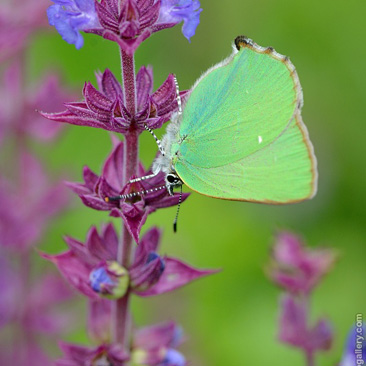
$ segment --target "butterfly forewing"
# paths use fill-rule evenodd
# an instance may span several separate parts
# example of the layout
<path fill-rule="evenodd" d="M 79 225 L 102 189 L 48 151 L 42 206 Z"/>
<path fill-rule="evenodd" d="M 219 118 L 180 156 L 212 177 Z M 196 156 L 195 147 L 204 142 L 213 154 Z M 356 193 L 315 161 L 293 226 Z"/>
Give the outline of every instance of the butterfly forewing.
<path fill-rule="evenodd" d="M 199 81 L 194 88 L 185 107 L 180 127 L 180 134 L 187 137 L 180 147 L 182 158 L 190 164 L 207 168 L 221 166 L 238 160 L 264 147 L 273 141 L 287 126 L 292 118 L 301 98 L 301 91 L 291 73 L 292 72 L 286 64 L 274 58 L 269 54 L 255 52 L 250 48 L 246 47 L 217 66 L 208 71 Z"/>
<path fill-rule="evenodd" d="M 185 107 L 180 128 L 180 138 L 184 137 L 181 144 L 174 144 L 178 148 L 175 169 L 183 181 L 194 190 L 200 193 L 218 198 L 271 203 L 287 203 L 300 201 L 312 197 L 316 190 L 316 161 L 306 128 L 301 120 L 300 109 L 302 102 L 301 88 L 293 65 L 284 57 L 271 50 L 253 46 L 248 46 L 207 72 L 196 84 Z"/>

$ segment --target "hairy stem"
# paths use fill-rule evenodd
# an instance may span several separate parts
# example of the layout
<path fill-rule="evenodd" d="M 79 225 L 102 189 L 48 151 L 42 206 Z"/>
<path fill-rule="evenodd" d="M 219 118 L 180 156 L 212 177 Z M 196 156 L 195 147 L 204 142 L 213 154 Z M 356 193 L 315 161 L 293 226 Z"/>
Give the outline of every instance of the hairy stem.
<path fill-rule="evenodd" d="M 129 308 L 130 292 L 126 292 L 125 296 L 113 303 L 113 322 L 114 326 L 113 333 L 113 340 L 117 343 L 122 344 L 128 352 L 130 339 L 131 319 Z M 136 90 L 135 81 L 134 58 L 121 49 L 121 56 L 124 96 L 125 100 L 125 106 L 133 117 L 136 112 Z M 134 129 L 133 122 L 131 128 L 125 137 L 124 152 L 124 170 L 123 174 L 124 180 L 123 185 L 127 183 L 131 176 L 136 175 L 138 164 L 138 132 Z M 133 238 L 124 224 L 122 227 L 122 235 L 118 250 L 118 262 L 127 269 L 130 266 L 133 249 Z"/>
<path fill-rule="evenodd" d="M 128 55 L 121 47 L 121 54 L 122 72 L 124 95 L 124 99 L 125 105 L 127 109 L 133 117 L 136 113 L 136 92 L 135 79 L 134 56 Z"/>

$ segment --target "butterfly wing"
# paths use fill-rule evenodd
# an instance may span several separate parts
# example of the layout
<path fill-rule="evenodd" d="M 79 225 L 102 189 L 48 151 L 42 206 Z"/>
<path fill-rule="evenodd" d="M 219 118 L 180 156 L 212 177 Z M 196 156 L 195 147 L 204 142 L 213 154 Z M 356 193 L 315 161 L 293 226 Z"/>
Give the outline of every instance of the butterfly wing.
<path fill-rule="evenodd" d="M 239 51 L 207 72 L 194 87 L 184 111 L 180 127 L 180 135 L 181 143 L 173 145 L 172 154 L 176 156 L 174 163 L 178 175 L 192 189 L 200 193 L 218 198 L 271 203 L 282 203 L 297 202 L 311 197 L 315 194 L 317 181 L 316 162 L 306 128 L 301 119 L 302 93 L 298 78 L 294 67 L 287 58 L 278 54 L 272 49 L 265 49 L 253 43 L 241 42 Z"/>
<path fill-rule="evenodd" d="M 238 200 L 267 203 L 293 203 L 312 197 L 316 191 L 316 163 L 312 146 L 309 142 L 307 131 L 301 120 L 300 114 L 296 114 L 289 126 L 276 140 L 262 149 L 246 156 L 236 162 L 217 167 L 207 168 L 198 167 L 185 161 L 178 161 L 175 167 L 178 174 L 189 187 L 202 194 L 224 199 Z"/>

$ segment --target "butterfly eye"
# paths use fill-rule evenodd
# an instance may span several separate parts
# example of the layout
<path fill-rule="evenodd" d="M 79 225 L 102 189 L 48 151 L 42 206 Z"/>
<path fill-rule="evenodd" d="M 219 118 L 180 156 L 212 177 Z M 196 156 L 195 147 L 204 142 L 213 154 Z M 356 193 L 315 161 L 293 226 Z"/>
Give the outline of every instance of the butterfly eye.
<path fill-rule="evenodd" d="M 166 178 L 169 183 L 174 183 L 176 181 L 176 177 L 174 175 L 168 174 Z"/>

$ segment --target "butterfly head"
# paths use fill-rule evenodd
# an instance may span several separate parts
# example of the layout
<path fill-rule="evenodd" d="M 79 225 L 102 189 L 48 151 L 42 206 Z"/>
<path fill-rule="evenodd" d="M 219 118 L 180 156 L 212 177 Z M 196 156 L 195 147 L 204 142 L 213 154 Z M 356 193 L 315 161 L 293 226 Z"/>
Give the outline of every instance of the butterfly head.
<path fill-rule="evenodd" d="M 170 195 L 173 195 L 173 189 L 176 187 L 182 186 L 183 183 L 179 176 L 174 172 L 169 172 L 171 173 L 167 173 L 165 177 L 165 181 L 167 189 Z"/>

